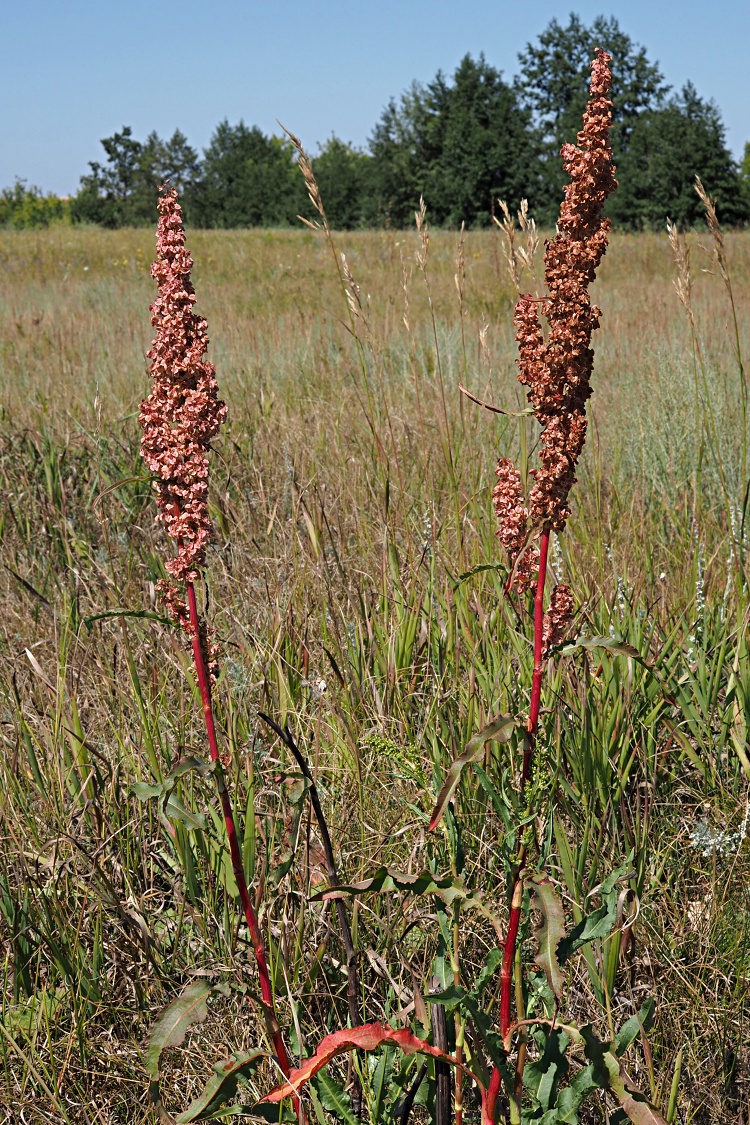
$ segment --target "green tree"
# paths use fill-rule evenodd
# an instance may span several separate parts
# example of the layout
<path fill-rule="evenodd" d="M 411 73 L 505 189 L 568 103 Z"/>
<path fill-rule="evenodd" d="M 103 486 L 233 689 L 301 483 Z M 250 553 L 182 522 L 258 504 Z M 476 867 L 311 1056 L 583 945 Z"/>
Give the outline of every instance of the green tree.
<path fill-rule="evenodd" d="M 333 135 L 321 148 L 319 154 L 311 161 L 330 225 L 335 229 L 351 229 L 366 225 L 371 157 Z M 317 216 L 308 200 L 303 202 L 302 214 L 310 219 Z"/>
<path fill-rule="evenodd" d="M 619 190 L 610 210 L 614 221 L 624 226 L 635 229 L 652 226 L 662 229 L 667 217 L 683 227 L 703 221 L 703 207 L 694 190 L 695 176 L 699 175 L 706 189 L 717 201 L 717 215 L 724 224 L 730 226 L 746 221 L 750 210 L 738 167 L 726 145 L 724 127 L 716 104 L 701 99 L 692 84 L 688 82 L 681 92 L 661 107 L 642 114 L 636 124 L 618 170 Z"/>
<path fill-rule="evenodd" d="M 746 142 L 744 148 L 743 158 L 740 164 L 740 173 L 743 195 L 747 209 L 750 213 L 750 142 Z"/>
<path fill-rule="evenodd" d="M 445 82 L 439 74 L 430 93 L 416 81 L 402 96 L 398 104 L 391 98 L 374 129 L 368 145 L 372 156 L 371 195 L 369 202 L 369 220 L 377 226 L 405 226 L 413 221 L 413 214 L 425 189 L 427 172 L 431 163 L 440 151 L 439 136 L 441 122 L 439 108 L 435 103 L 436 91 Z"/>
<path fill-rule="evenodd" d="M 111 228 L 133 224 L 132 197 L 139 169 L 143 146 L 133 138 L 131 127 L 124 126 L 122 132 L 116 133 L 111 137 L 102 139 L 101 143 L 107 156 L 107 162 L 103 165 L 96 161 L 89 162 L 90 173 L 81 178 L 81 186 L 72 206 L 73 219 L 87 221 Z"/>
<path fill-rule="evenodd" d="M 40 188 L 34 186 L 26 187 L 26 181 L 18 178 L 12 188 L 4 188 L 0 194 L 0 227 L 15 229 L 31 229 L 47 227 L 53 223 L 70 221 L 70 209 L 69 202 L 52 194 L 44 195 Z"/>
<path fill-rule="evenodd" d="M 249 128 L 242 122 L 232 127 L 226 119 L 217 128 L 204 155 L 201 187 L 197 196 L 196 213 L 199 226 L 222 228 L 288 225 L 295 222 L 305 197 L 303 182 L 297 171 L 293 147 L 288 140 L 274 136 L 268 137 L 257 127 Z"/>
<path fill-rule="evenodd" d="M 535 144 L 530 128 L 530 116 L 519 104 L 517 93 L 503 79 L 501 73 L 487 63 L 482 54 L 477 62 L 468 55 L 460 62 L 449 87 L 432 85 L 431 92 L 441 118 L 440 127 L 434 134 L 439 147 L 429 169 L 425 194 L 437 221 L 456 227 L 463 221 L 470 226 L 488 225 L 498 196 L 517 205 L 524 196 L 536 205 L 539 185 L 535 182 Z"/>
<path fill-rule="evenodd" d="M 577 15 L 571 14 L 565 27 L 553 19 L 535 44 L 529 44 L 519 56 L 520 70 L 516 84 L 524 103 L 532 115 L 542 146 L 543 219 L 553 222 L 566 180 L 558 156 L 563 143 L 575 142 L 587 100 L 591 61 L 598 46 L 606 49 L 613 57 L 612 73 L 613 128 L 611 138 L 616 162 L 619 166 L 641 114 L 659 106 L 669 89 L 657 64 L 650 62 L 644 48 L 633 43 L 614 18 L 597 17 L 588 28 Z"/>
<path fill-rule="evenodd" d="M 477 61 L 466 55 L 457 68 L 450 83 L 441 72 L 425 88 L 415 84 L 402 96 L 400 104 L 390 101 L 369 140 L 373 161 L 371 182 L 374 200 L 382 221 L 384 217 L 394 225 L 409 224 L 423 194 L 433 222 L 455 226 L 463 221 L 472 226 L 489 223 L 494 199 L 499 195 L 515 203 L 524 195 L 535 201 L 537 184 L 537 155 L 528 112 L 520 104 L 516 91 L 503 80 L 501 73 L 487 63 L 483 55 Z"/>
<path fill-rule="evenodd" d="M 81 188 L 72 205 L 73 217 L 79 221 L 89 221 L 108 227 L 147 225 L 155 222 L 158 187 L 167 180 L 179 189 L 187 218 L 191 220 L 195 194 L 199 185 L 200 165 L 197 154 L 188 144 L 184 135 L 177 129 L 169 141 L 162 141 L 155 132 L 151 133 L 144 144 L 134 139 L 130 127 L 125 126 L 121 132 L 101 141 L 107 157 L 107 163 L 90 162 L 90 173 L 81 178 Z"/>

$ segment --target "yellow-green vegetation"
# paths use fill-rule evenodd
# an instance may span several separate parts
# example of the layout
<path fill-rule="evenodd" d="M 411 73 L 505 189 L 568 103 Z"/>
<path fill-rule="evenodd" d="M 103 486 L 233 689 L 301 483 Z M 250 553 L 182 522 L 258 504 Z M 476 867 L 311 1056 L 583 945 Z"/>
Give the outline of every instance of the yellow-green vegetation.
<path fill-rule="evenodd" d="M 333 910 L 307 898 L 323 880 L 319 843 L 306 810 L 295 828 L 288 753 L 257 718 L 259 707 L 292 727 L 315 769 L 344 881 L 363 879 L 381 864 L 448 871 L 451 840 L 425 829 L 448 766 L 493 715 L 526 713 L 531 661 L 526 605 L 507 599 L 490 498 L 497 456 L 519 455 L 534 437 L 529 419 L 490 413 L 458 393 L 459 382 L 482 401 L 516 412 L 526 405 L 515 377 L 511 287 L 499 232 L 434 233 L 423 270 L 415 231 L 340 235 L 351 281 L 342 287 L 325 238 L 310 231 L 189 232 L 195 283 L 230 421 L 214 444 L 208 610 L 222 648 L 216 715 L 232 753 L 231 775 L 247 870 L 258 895 L 279 1006 L 298 1058 L 346 1019 L 346 977 Z M 166 555 L 139 449 L 138 404 L 146 392 L 152 234 L 54 227 L 44 231 L 0 231 L 0 525 L 2 532 L 0 667 L 0 934 L 3 943 L 2 1102 L 7 1122 L 131 1123 L 151 1120 L 141 1048 L 156 1011 L 192 979 L 225 977 L 231 984 L 184 1046 L 165 1053 L 161 1084 L 164 1101 L 176 1114 L 202 1088 L 216 1059 L 263 1044 L 253 961 L 236 909 L 223 829 L 212 785 L 192 772 L 163 804 L 147 797 L 179 756 L 204 753 L 201 714 L 186 655 L 152 595 Z M 552 551 L 552 569 L 570 582 L 579 608 L 572 635 L 632 644 L 643 662 L 597 647 L 554 657 L 546 671 L 537 776 L 552 868 L 572 914 L 611 871 L 629 861 L 633 873 L 615 932 L 580 959 L 566 998 L 567 1009 L 608 1035 L 653 995 L 657 1022 L 627 1058 L 631 1074 L 673 1121 L 734 1123 L 747 1111 L 749 1094 L 750 865 L 747 840 L 749 690 L 746 453 L 740 356 L 749 356 L 750 234 L 727 235 L 727 264 L 740 331 L 708 235 L 691 237 L 694 331 L 673 287 L 676 267 L 666 234 L 614 235 L 593 293 L 601 308 L 589 436 L 567 530 Z M 429 984 L 434 926 L 423 899 L 364 897 L 352 914 L 370 1017 L 395 1020 Z M 468 880 L 505 911 L 493 848 L 504 825 L 480 776 L 465 770 L 454 798 L 464 826 Z M 481 965 L 496 936 L 484 922 L 463 937 L 466 965 Z M 515 742 L 488 748 L 497 778 L 518 771 L 521 751 Z M 674 1116 L 667 1111 L 678 1055 L 682 1063 Z M 270 1067 L 257 1078 L 261 1092 L 276 1080 Z"/>

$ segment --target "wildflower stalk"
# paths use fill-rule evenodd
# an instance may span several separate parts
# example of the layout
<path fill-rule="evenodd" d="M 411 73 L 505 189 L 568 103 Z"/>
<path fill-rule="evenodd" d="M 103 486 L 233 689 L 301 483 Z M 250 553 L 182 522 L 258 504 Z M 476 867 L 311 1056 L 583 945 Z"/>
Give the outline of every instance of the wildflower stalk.
<path fill-rule="evenodd" d="M 281 1070 L 288 1077 L 291 1066 L 275 1013 L 274 997 L 263 939 L 247 885 L 235 823 L 231 798 L 227 788 L 216 734 L 211 695 L 211 681 L 201 641 L 201 624 L 198 612 L 194 584 L 188 580 L 186 587 L 191 642 L 195 669 L 202 703 L 211 761 L 215 764 L 214 772 L 228 839 L 232 867 L 243 911 L 247 924 L 257 965 L 265 1020 L 269 1036 L 273 1044 Z"/>
<path fill-rule="evenodd" d="M 506 589 L 524 593 L 534 591 L 533 628 L 533 676 L 519 789 L 522 797 L 531 781 L 540 710 L 543 672 L 550 650 L 563 639 L 574 609 L 570 590 L 564 583 L 555 585 L 545 610 L 545 592 L 551 531 L 561 534 L 569 516 L 568 498 L 588 427 L 585 410 L 593 362 L 590 338 L 599 321 L 600 311 L 590 303 L 588 288 L 607 246 L 609 222 L 601 216 L 605 199 L 616 187 L 609 136 L 611 117 L 609 55 L 598 48 L 592 67 L 590 96 L 577 146 L 565 145 L 562 150 L 563 165 L 572 178 L 565 193 L 555 237 L 546 244 L 545 279 L 550 296 L 539 300 L 528 295 L 519 295 L 514 320 L 519 348 L 519 381 L 528 388 L 528 399 L 541 426 L 539 466 L 528 473 L 532 481 L 526 498 L 522 476 L 510 459 L 498 461 L 493 499 L 499 523 L 498 536 L 509 554 L 511 570 Z M 521 920 L 526 860 L 530 841 L 528 828 L 519 842 L 514 862 L 508 925 L 501 968 L 500 1033 L 506 1052 L 510 1050 L 513 1030 L 513 987 L 515 974 L 517 1019 L 523 1019 L 518 938 Z M 520 1121 L 521 1075 L 525 1053 L 521 1042 L 514 1077 L 507 1090 L 512 1125 Z M 495 1067 L 488 1088 L 488 1114 L 493 1119 L 502 1081 L 501 1070 Z M 546 340 L 538 316 L 541 307 L 549 326 Z"/>
<path fill-rule="evenodd" d="M 159 296 L 151 307 L 152 323 L 158 330 L 150 352 L 152 384 L 151 394 L 141 403 L 142 455 L 154 477 L 159 519 L 176 543 L 178 553 L 165 564 L 170 578 L 158 583 L 159 593 L 174 621 L 188 634 L 201 698 L 210 755 L 226 828 L 234 876 L 257 963 L 265 1024 L 282 1072 L 287 1076 L 292 1068 L 276 1017 L 274 995 L 262 936 L 245 877 L 231 799 L 224 776 L 225 758 L 220 754 L 211 695 L 217 667 L 216 647 L 198 610 L 195 583 L 205 566 L 205 549 L 211 533 L 208 505 L 208 455 L 210 441 L 226 418 L 226 405 L 219 400 L 214 367 L 203 357 L 208 344 L 207 324 L 191 310 L 196 298 L 190 278 L 192 259 L 186 250 L 181 210 L 174 189 L 164 189 L 160 195 L 156 261 L 150 270 L 159 287 Z M 186 601 L 181 598 L 178 582 L 184 585 Z M 295 1110 L 299 1113 L 299 1101 L 295 1097 Z"/>

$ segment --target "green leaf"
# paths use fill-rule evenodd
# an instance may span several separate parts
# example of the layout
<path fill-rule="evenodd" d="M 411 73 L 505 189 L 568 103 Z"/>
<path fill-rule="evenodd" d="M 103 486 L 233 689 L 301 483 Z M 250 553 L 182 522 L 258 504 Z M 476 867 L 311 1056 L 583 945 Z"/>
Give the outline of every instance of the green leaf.
<path fill-rule="evenodd" d="M 197 756 L 192 755 L 182 757 L 173 765 L 165 779 L 165 787 L 170 783 L 174 784 L 178 778 L 187 773 L 195 771 L 204 777 L 210 776 L 215 771 L 215 763 L 207 761 Z"/>
<path fill-rule="evenodd" d="M 612 931 L 617 919 L 617 906 L 619 894 L 616 885 L 631 875 L 632 852 L 626 863 L 610 874 L 599 886 L 598 893 L 604 901 L 601 906 L 583 917 L 580 921 L 559 944 L 557 952 L 561 966 L 580 948 L 591 941 L 606 938 Z"/>
<path fill-rule="evenodd" d="M 201 829 L 205 828 L 205 818 L 203 814 L 194 812 L 188 809 L 174 792 L 171 792 L 165 804 L 165 812 L 169 819 L 183 821 L 190 828 L 197 829 Z"/>
<path fill-rule="evenodd" d="M 390 1081 L 395 1055 L 395 1048 L 389 1045 L 383 1052 L 378 1061 L 372 1081 L 371 1115 L 374 1122 L 382 1121 L 382 1112 L 386 1094 Z"/>
<path fill-rule="evenodd" d="M 471 992 L 471 996 L 478 1000 L 481 996 L 488 984 L 491 982 L 502 963 L 503 955 L 503 950 L 498 948 L 494 948 L 489 951 L 484 965 L 478 975 L 474 987 Z"/>
<path fill-rule="evenodd" d="M 458 589 L 460 585 L 471 577 L 479 573 L 487 571 L 498 571 L 503 573 L 507 573 L 507 566 L 504 564 L 480 564 L 467 571 L 460 574 L 455 581 L 453 588 L 454 592 Z"/>
<path fill-rule="evenodd" d="M 111 610 L 88 616 L 83 618 L 83 623 L 89 632 L 90 632 L 94 622 L 108 618 L 140 618 L 155 621 L 173 628 L 175 624 L 172 620 L 150 611 Z"/>
<path fill-rule="evenodd" d="M 653 1024 L 655 1005 L 653 998 L 648 998 L 642 1006 L 638 1014 L 631 1017 L 623 1024 L 615 1038 L 615 1052 L 618 1057 L 622 1056 L 642 1031 L 647 1032 Z"/>
<path fill-rule="evenodd" d="M 605 904 L 583 917 L 579 923 L 573 927 L 567 937 L 560 941 L 557 951 L 559 961 L 562 966 L 580 948 L 591 941 L 607 937 L 611 932 L 616 921 L 617 910 L 616 903 L 605 902 Z"/>
<path fill-rule="evenodd" d="M 569 1068 L 566 1052 L 571 1039 L 560 1028 L 550 1030 L 544 1037 L 544 1051 L 539 1059 L 526 1065 L 523 1072 L 523 1083 L 539 1104 L 542 1109 L 547 1111 L 555 1107 L 557 1086 L 561 1078 L 565 1076 Z"/>
<path fill-rule="evenodd" d="M 351 1099 L 347 1091 L 325 1071 L 320 1071 L 313 1082 L 323 1108 L 337 1119 L 343 1121 L 347 1125 L 360 1125 L 360 1121 L 353 1112 Z"/>
<path fill-rule="evenodd" d="M 634 1125 L 667 1125 L 665 1119 L 649 1102 L 641 1092 L 636 1089 L 627 1081 L 621 1065 L 612 1050 L 612 1044 L 600 1041 L 594 1034 L 590 1026 L 580 1028 L 580 1036 L 584 1043 L 586 1056 L 592 1064 L 594 1077 L 601 1088 L 609 1088 L 618 1100 L 623 1111 Z"/>
<path fill-rule="evenodd" d="M 145 1066 L 151 1080 L 149 1091 L 152 1101 L 158 1111 L 162 1107 L 159 1093 L 160 1059 L 162 1052 L 169 1047 L 179 1046 L 183 1041 L 188 1029 L 197 1023 L 204 1022 L 208 1015 L 207 1000 L 213 987 L 205 981 L 197 981 L 188 985 L 179 996 L 164 1009 L 154 1024 L 149 1034 L 145 1054 Z"/>
<path fill-rule="evenodd" d="M 556 1103 L 559 1125 L 578 1125 L 578 1119 L 577 1112 L 586 1096 L 593 1090 L 598 1087 L 593 1074 L 593 1067 L 589 1064 L 578 1074 L 573 1082 L 558 1092 Z"/>
<path fill-rule="evenodd" d="M 559 649 L 560 655 L 570 655 L 579 649 L 594 649 L 601 648 L 615 655 L 623 655 L 635 659 L 641 663 L 646 663 L 637 649 L 622 640 L 608 636 L 596 636 L 589 638 L 579 638 L 574 642 L 564 645 Z"/>
<path fill-rule="evenodd" d="M 557 1001 L 561 1000 L 564 983 L 564 978 L 558 953 L 558 945 L 566 937 L 563 905 L 561 899 L 547 875 L 543 871 L 526 880 L 524 885 L 532 892 L 531 907 L 541 915 L 541 924 L 534 926 L 534 936 L 539 947 L 534 961 L 544 972 L 548 983 Z"/>
<path fill-rule="evenodd" d="M 161 784 L 154 785 L 143 782 L 133 782 L 130 787 L 130 792 L 141 801 L 146 801 L 161 796 L 163 792 L 163 788 Z"/>
<path fill-rule="evenodd" d="M 490 741 L 507 742 L 518 724 L 516 719 L 510 715 L 501 715 L 496 717 L 466 744 L 465 750 L 451 765 L 439 793 L 431 818 L 429 829 L 433 830 L 440 821 L 457 786 L 465 766 L 478 760 L 483 757 L 486 742 Z"/>
<path fill-rule="evenodd" d="M 268 1123 L 268 1125 L 297 1125 L 297 1118 L 295 1113 L 290 1107 L 265 1103 L 255 1103 L 250 1109 L 246 1111 L 248 1116 Z"/>
<path fill-rule="evenodd" d="M 191 1122 L 205 1120 L 223 1106 L 229 1099 L 234 1097 L 237 1091 L 238 1083 L 249 1076 L 257 1066 L 260 1060 L 268 1056 L 263 1050 L 254 1050 L 249 1052 L 237 1053 L 230 1058 L 216 1063 L 214 1068 L 215 1073 L 206 1085 L 201 1095 L 192 1102 L 187 1110 L 177 1116 L 175 1125 L 187 1125 Z"/>

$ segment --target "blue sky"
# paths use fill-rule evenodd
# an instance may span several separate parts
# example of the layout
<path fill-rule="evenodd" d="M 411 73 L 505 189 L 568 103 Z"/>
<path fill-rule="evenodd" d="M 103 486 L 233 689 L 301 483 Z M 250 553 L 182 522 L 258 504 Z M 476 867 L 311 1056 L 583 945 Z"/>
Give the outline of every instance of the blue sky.
<path fill-rule="evenodd" d="M 725 0 L 616 0 L 559 4 L 538 0 L 512 4 L 501 0 L 231 0 L 161 0 L 2 0 L 0 59 L 0 187 L 10 185 L 17 175 L 49 192 L 73 194 L 90 161 L 103 155 L 99 141 L 127 124 L 141 140 L 153 129 L 165 137 L 179 127 L 200 152 L 221 118 L 258 125 L 266 132 L 278 131 L 277 118 L 300 136 L 311 152 L 332 133 L 363 146 L 385 103 L 416 79 L 426 82 L 441 68 L 450 75 L 465 52 L 484 55 L 510 79 L 517 71 L 517 53 L 540 34 L 553 16 L 565 24 L 572 9 L 587 23 L 599 14 L 617 17 L 621 27 L 659 63 L 668 82 L 677 89 L 690 78 L 702 96 L 715 99 L 722 112 L 730 147 L 738 157 L 750 135 L 750 2 Z"/>

